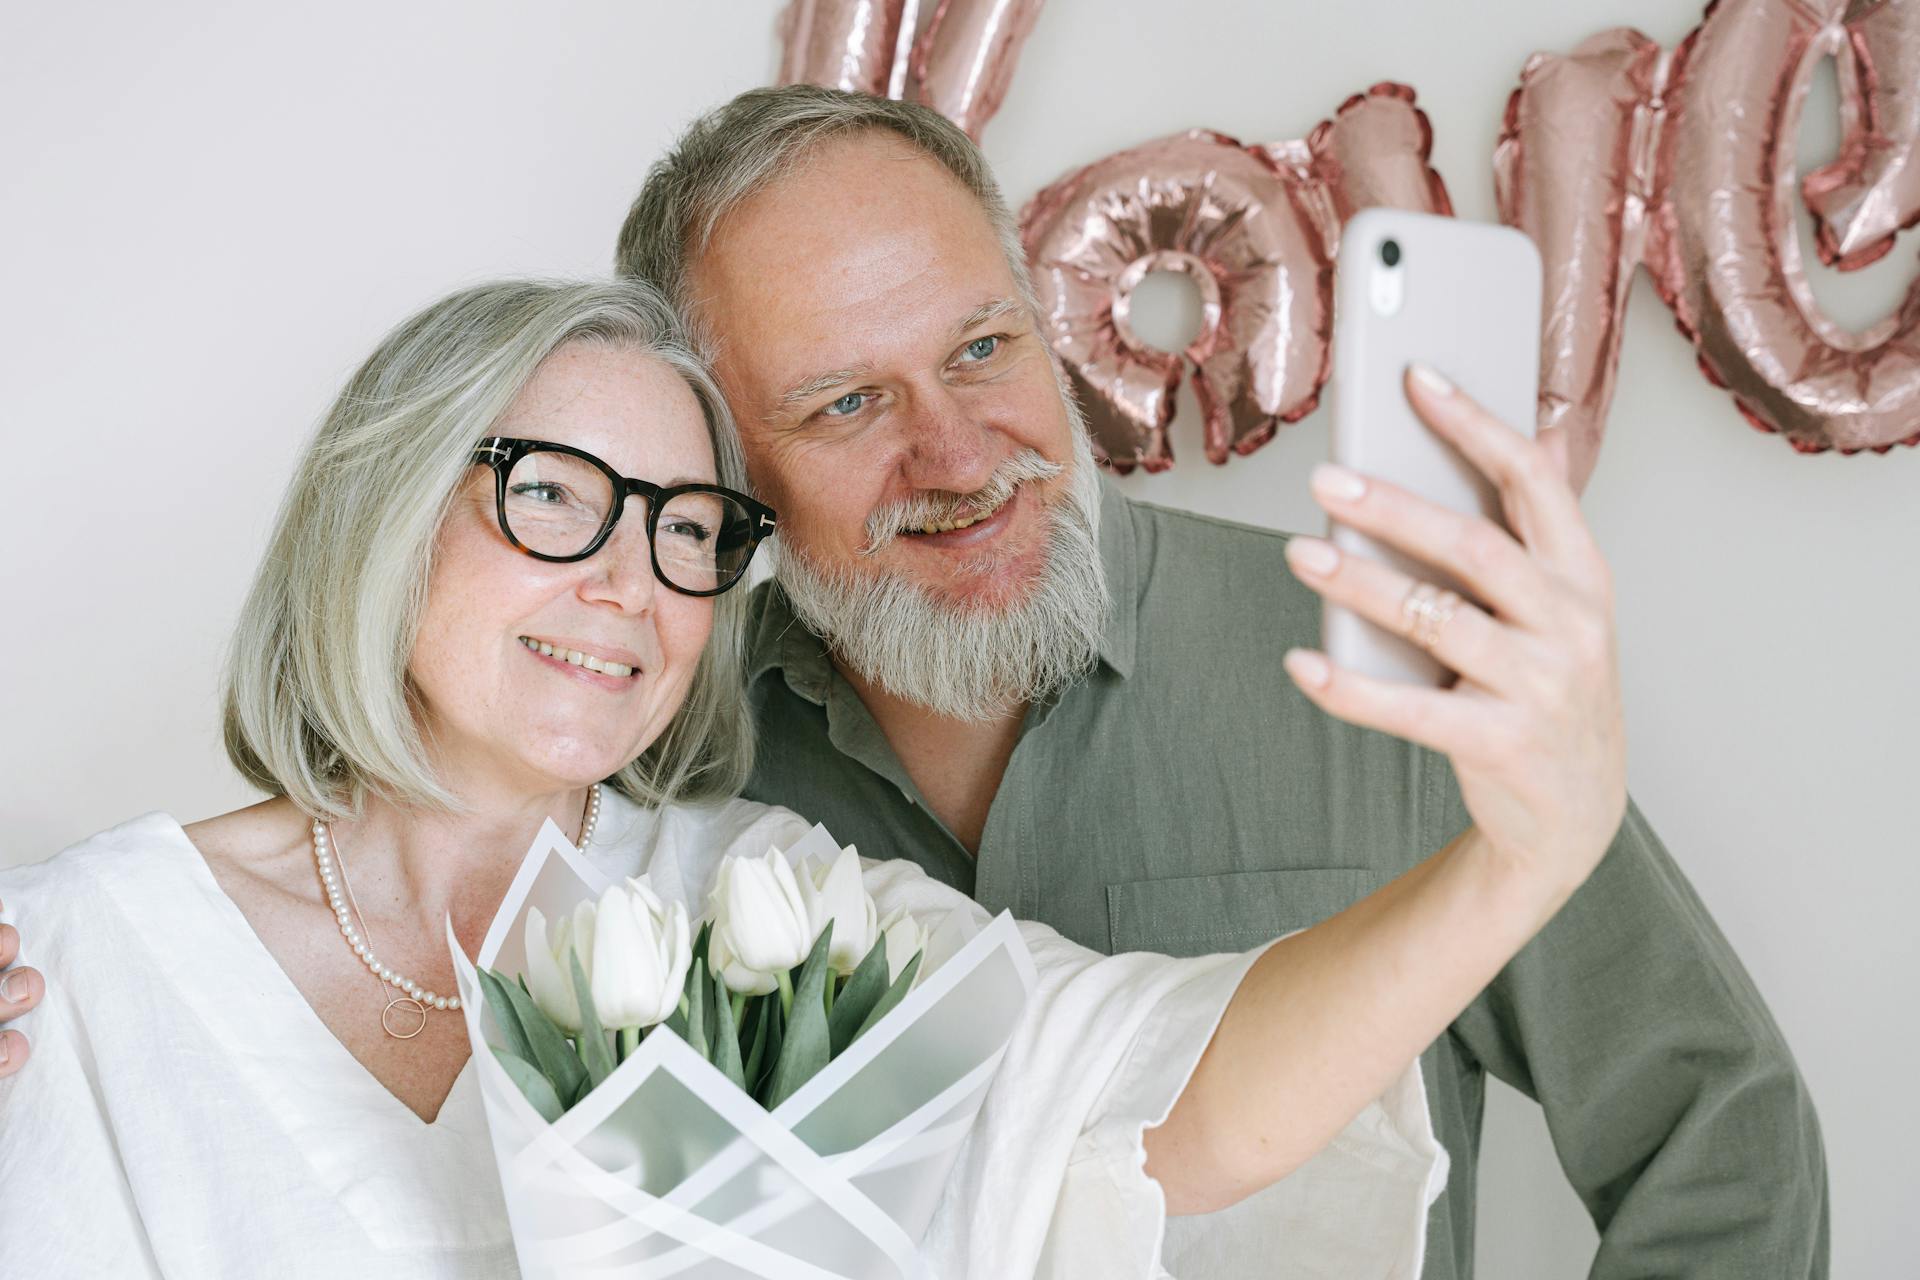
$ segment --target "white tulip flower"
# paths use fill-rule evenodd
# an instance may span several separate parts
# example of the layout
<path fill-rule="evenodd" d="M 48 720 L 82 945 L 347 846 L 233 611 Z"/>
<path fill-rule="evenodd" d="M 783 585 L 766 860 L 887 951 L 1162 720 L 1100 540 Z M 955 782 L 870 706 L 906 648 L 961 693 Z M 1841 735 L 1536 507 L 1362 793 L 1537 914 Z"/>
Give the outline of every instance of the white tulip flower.
<path fill-rule="evenodd" d="M 592 901 L 578 902 L 571 917 L 559 919 L 550 938 L 545 917 L 537 908 L 528 908 L 525 937 L 527 986 L 536 1005 L 565 1032 L 572 1036 L 580 1032 L 581 1014 L 573 983 L 569 955 L 577 953 L 587 976 L 591 978 L 594 947 L 595 911 Z"/>
<path fill-rule="evenodd" d="M 683 993 L 692 957 L 688 916 L 683 904 L 664 905 L 644 876 L 610 886 L 599 899 L 593 936 L 590 987 L 595 1011 L 604 1029 L 649 1028 L 673 1014 Z"/>
<path fill-rule="evenodd" d="M 895 982 L 915 955 L 924 952 L 929 939 L 929 933 L 916 918 L 902 908 L 892 913 L 879 929 L 886 949 L 889 985 Z M 925 960 L 916 975 L 915 984 L 925 975 Z"/>
<path fill-rule="evenodd" d="M 716 930 L 709 939 L 708 963 L 712 971 L 719 974 L 729 991 L 742 995 L 753 996 L 769 994 L 777 988 L 777 978 L 771 973 L 764 973 L 748 968 L 732 953 L 725 939 Z"/>
<path fill-rule="evenodd" d="M 811 930 L 816 940 L 830 921 L 834 927 L 828 957 L 830 968 L 842 975 L 851 974 L 879 938 L 876 905 L 864 886 L 860 861 L 854 846 L 847 846 L 831 864 L 816 862 L 803 867 L 798 882 L 808 909 Z"/>
<path fill-rule="evenodd" d="M 772 849 L 761 859 L 731 858 L 723 860 L 709 901 L 713 930 L 710 945 L 710 964 L 720 971 L 730 990 L 758 995 L 772 990 L 779 977 L 805 960 L 817 935 L 810 927 L 810 916 L 793 871 L 779 850 Z"/>

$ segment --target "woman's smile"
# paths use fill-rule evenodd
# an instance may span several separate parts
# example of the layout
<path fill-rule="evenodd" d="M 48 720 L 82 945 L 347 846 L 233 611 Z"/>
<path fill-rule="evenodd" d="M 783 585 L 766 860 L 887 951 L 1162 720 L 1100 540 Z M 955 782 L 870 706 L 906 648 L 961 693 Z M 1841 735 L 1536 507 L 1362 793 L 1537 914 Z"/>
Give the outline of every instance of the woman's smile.
<path fill-rule="evenodd" d="M 628 649 L 561 637 L 521 635 L 518 639 L 523 648 L 544 665 L 596 687 L 619 691 L 631 689 L 645 669 L 639 655 Z"/>

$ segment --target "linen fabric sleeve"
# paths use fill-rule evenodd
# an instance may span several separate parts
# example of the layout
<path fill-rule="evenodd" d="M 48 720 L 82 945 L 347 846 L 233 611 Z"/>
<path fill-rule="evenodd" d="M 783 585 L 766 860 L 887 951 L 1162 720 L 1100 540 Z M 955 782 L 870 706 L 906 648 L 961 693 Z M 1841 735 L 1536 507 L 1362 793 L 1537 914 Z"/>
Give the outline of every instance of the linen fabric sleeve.
<path fill-rule="evenodd" d="M 1490 1072 L 1541 1102 L 1562 1167 L 1602 1235 L 1590 1275 L 1596 1280 L 1646 1276 L 1824 1278 L 1829 1268 L 1828 1180 L 1818 1122 L 1809 1091 L 1762 997 L 1708 911 L 1636 806 L 1630 804 L 1622 827 L 1593 876 L 1453 1025 L 1455 1034 Z M 1456 828 L 1471 822 L 1455 790 L 1448 818 Z"/>
<path fill-rule="evenodd" d="M 1101 956 L 1038 924 L 1019 925 L 1035 964 L 1039 983 L 957 1161 L 925 1243 L 931 1257 L 964 1262 L 948 1274 L 997 1280 L 1007 1276 L 1163 1277 L 1168 1219 L 1162 1188 L 1145 1172 L 1144 1132 L 1164 1120 L 1184 1088 L 1249 967 L 1264 950 L 1180 959 L 1148 953 Z M 1337 1141 L 1364 1171 L 1391 1238 L 1369 1240 L 1358 1252 L 1383 1264 L 1354 1272 L 1385 1276 L 1416 1275 L 1433 1169 L 1445 1165 L 1432 1139 L 1415 1063 L 1382 1101 L 1370 1106 Z M 1288 1214 L 1226 1212 L 1183 1221 L 1206 1222 L 1208 1247 L 1238 1261 L 1234 1274 L 1288 1246 Z M 919 914 L 965 908 L 984 924 L 984 910 L 906 863 L 870 865 L 867 881 L 883 914 L 902 906 Z M 1316 1184 L 1312 1162 L 1287 1180 L 1296 1191 Z M 1411 1260 L 1412 1270 L 1396 1269 L 1391 1260 Z"/>
<path fill-rule="evenodd" d="M 65 911 L 48 890 L 62 878 L 45 865 L 17 869 L 0 876 L 0 921 L 23 927 L 23 960 L 43 970 L 47 991 L 39 1006 L 12 1024 L 32 1041 L 32 1057 L 20 1071 L 0 1082 L 0 1256 L 7 1274 L 54 1280 L 161 1275 L 120 1157 L 83 1017 L 75 1002 L 83 998 L 62 962 Z"/>

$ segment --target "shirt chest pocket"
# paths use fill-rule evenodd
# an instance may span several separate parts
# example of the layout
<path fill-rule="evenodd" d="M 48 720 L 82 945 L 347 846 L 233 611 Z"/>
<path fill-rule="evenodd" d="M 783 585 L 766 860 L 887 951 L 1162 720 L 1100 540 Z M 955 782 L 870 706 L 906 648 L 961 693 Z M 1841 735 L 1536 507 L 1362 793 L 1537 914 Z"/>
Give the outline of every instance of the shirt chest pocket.
<path fill-rule="evenodd" d="M 1127 882 L 1106 887 L 1111 952 L 1146 951 L 1178 956 L 1244 951 L 1317 923 L 1343 909 L 1380 886 L 1381 874 L 1365 868 L 1310 868 L 1251 871 Z"/>

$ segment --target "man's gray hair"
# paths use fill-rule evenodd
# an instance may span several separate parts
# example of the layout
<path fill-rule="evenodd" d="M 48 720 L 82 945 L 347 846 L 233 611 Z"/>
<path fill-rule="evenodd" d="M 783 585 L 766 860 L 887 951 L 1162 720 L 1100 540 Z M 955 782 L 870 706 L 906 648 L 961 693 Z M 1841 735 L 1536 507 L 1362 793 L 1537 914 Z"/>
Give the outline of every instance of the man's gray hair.
<path fill-rule="evenodd" d="M 246 779 L 272 794 L 284 794 L 309 814 L 331 819 L 353 813 L 369 790 L 401 804 L 457 809 L 460 804 L 434 774 L 416 717 L 407 672 L 424 607 L 437 537 L 480 440 L 488 435 L 544 360 L 564 345 L 587 342 L 636 351 L 667 365 L 690 387 L 703 410 L 721 485 L 744 488 L 744 463 L 725 403 L 662 297 L 642 282 L 505 281 L 471 288 L 431 305 L 393 330 L 345 385 L 297 466 L 268 548 L 236 625 L 228 665 L 223 725 L 228 756 Z M 663 734 L 608 781 L 642 804 L 732 796 L 743 786 L 752 762 L 752 724 L 744 693 L 745 590 L 716 597 L 713 630 L 683 704 Z"/>
<path fill-rule="evenodd" d="M 1032 288 L 1017 223 L 977 145 L 957 126 L 929 106 L 810 85 L 790 85 L 747 91 L 692 122 L 663 158 L 652 166 L 622 228 L 616 252 L 616 272 L 645 280 L 661 290 L 698 332 L 697 309 L 685 290 L 689 264 L 704 251 L 725 216 L 767 185 L 790 172 L 825 141 L 860 132 L 891 132 L 937 162 L 976 198 L 992 224 L 1022 296 L 1032 304 Z"/>

